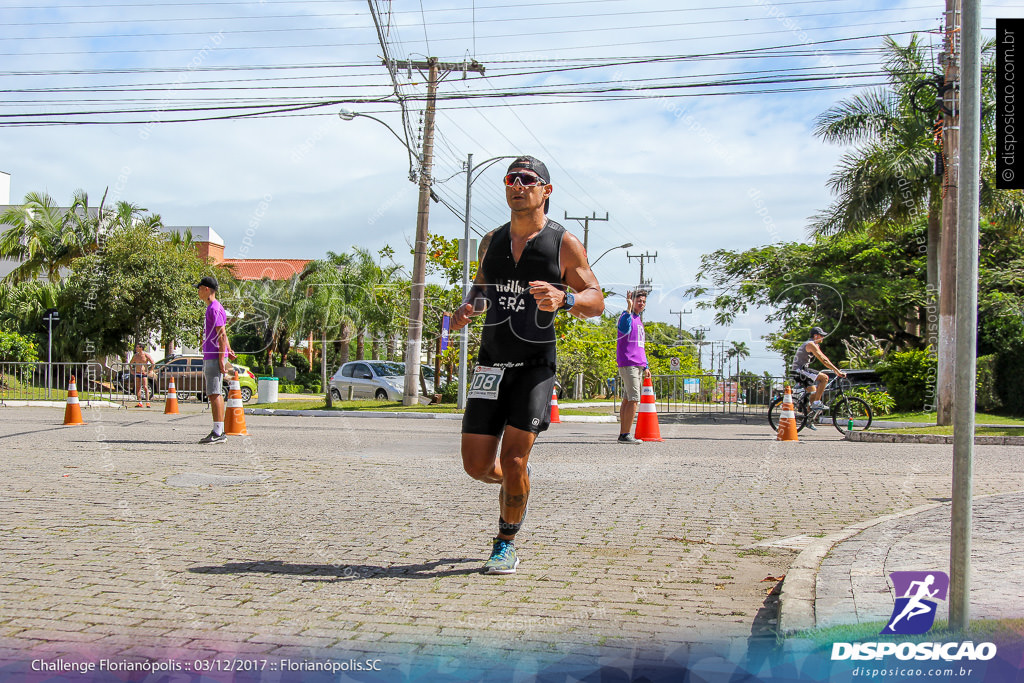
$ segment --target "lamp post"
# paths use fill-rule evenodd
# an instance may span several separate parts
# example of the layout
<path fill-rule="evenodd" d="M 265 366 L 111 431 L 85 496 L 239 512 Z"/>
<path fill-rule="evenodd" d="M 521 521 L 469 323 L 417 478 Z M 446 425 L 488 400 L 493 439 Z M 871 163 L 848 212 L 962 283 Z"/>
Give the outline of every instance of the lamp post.
<path fill-rule="evenodd" d="M 419 164 L 420 157 L 407 143 L 402 137 L 397 134 L 391 126 L 384 121 L 376 117 L 370 115 L 352 111 L 345 108 L 341 108 L 338 113 L 339 118 L 345 121 L 350 121 L 358 117 L 370 119 L 382 125 L 389 130 L 392 134 L 407 150 L 411 158 L 415 158 Z M 410 168 L 410 182 L 416 182 L 415 175 Z"/>
<path fill-rule="evenodd" d="M 633 243 L 626 243 L 621 245 L 613 247 L 607 250 L 600 255 L 594 261 L 590 263 L 591 268 L 604 256 L 614 250 L 619 249 L 627 249 L 633 246 Z"/>
<path fill-rule="evenodd" d="M 479 170 L 481 174 L 486 168 L 503 159 L 514 159 L 518 157 L 511 155 L 494 157 L 481 162 L 474 166 L 472 161 L 473 155 L 468 153 L 466 165 L 467 181 L 464 232 L 463 273 L 463 294 L 464 298 L 468 295 L 471 285 L 469 278 L 470 263 L 472 259 L 470 247 L 471 193 L 472 184 L 480 176 L 473 173 Z M 468 343 L 471 326 L 467 325 L 462 330 L 460 335 L 459 366 L 457 408 L 464 409 L 466 400 L 468 372 Z"/>

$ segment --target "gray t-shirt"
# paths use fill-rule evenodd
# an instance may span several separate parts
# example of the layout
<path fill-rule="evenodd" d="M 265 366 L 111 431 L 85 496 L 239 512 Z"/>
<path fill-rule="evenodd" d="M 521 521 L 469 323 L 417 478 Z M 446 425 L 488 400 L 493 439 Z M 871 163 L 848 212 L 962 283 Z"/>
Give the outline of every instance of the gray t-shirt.
<path fill-rule="evenodd" d="M 814 340 L 809 340 L 800 345 L 794 357 L 792 365 L 792 371 L 805 370 L 809 365 L 812 355 L 807 349 L 807 344 Z"/>

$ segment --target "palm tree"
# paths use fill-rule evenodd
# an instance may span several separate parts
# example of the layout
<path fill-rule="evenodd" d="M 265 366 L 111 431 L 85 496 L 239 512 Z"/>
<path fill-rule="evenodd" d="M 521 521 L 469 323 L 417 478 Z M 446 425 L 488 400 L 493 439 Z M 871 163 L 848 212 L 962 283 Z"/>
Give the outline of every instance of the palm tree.
<path fill-rule="evenodd" d="M 350 287 L 344 276 L 344 267 L 336 264 L 329 260 L 317 260 L 309 263 L 300 276 L 300 291 L 305 291 L 305 297 L 298 300 L 296 308 L 300 314 L 303 327 L 294 331 L 301 334 L 306 331 L 319 332 L 321 337 L 321 378 L 328 408 L 332 407 L 333 401 L 327 379 L 327 350 L 328 334 L 339 328 L 349 316 L 348 303 L 346 299 L 346 292 Z M 332 258 L 339 255 L 331 253 Z"/>
<path fill-rule="evenodd" d="M 43 275 L 52 283 L 61 280 L 61 269 L 69 266 L 72 259 L 85 253 L 95 247 L 95 234 L 88 229 L 88 221 L 78 221 L 75 211 L 62 210 L 48 194 L 31 192 L 26 195 L 22 205 L 11 207 L 0 216 L 0 224 L 11 226 L 0 235 L 0 257 L 18 261 L 19 265 L 5 277 L 6 281 L 13 283 L 25 282 Z M 85 194 L 80 192 L 75 195 L 77 204 L 79 195 Z"/>
<path fill-rule="evenodd" d="M 727 351 L 727 357 L 731 359 L 736 357 L 736 376 L 738 381 L 740 374 L 740 360 L 744 359 L 750 356 L 749 346 L 744 342 L 733 341 L 731 344 L 731 348 Z"/>
<path fill-rule="evenodd" d="M 952 286 L 954 278 L 945 273 L 940 279 L 938 256 L 940 239 L 955 239 L 955 235 L 941 235 L 942 177 L 934 174 L 934 159 L 938 150 L 935 133 L 936 110 L 922 110 L 920 106 L 938 76 L 931 74 L 923 45 L 916 35 L 903 47 L 890 38 L 885 38 L 886 59 L 883 67 L 890 85 L 847 99 L 818 117 L 816 135 L 827 141 L 856 146 L 843 157 L 828 183 L 837 199 L 832 206 L 812 218 L 811 231 L 820 235 L 869 229 L 883 233 L 911 228 L 923 212 L 927 215 L 927 291 L 937 293 L 941 287 Z M 1024 192 L 995 190 L 995 129 L 993 41 L 981 48 L 988 68 L 984 68 L 982 85 L 981 210 L 986 219 L 1019 227 L 1024 217 Z M 949 395 L 952 382 L 952 366 L 940 357 L 938 376 L 938 396 Z M 924 325 L 927 339 L 938 339 L 933 320 L 922 305 L 917 322 Z M 951 420 L 951 410 L 940 397 L 938 423 L 945 424 Z M 940 310 L 940 316 L 954 315 L 953 311 Z"/>

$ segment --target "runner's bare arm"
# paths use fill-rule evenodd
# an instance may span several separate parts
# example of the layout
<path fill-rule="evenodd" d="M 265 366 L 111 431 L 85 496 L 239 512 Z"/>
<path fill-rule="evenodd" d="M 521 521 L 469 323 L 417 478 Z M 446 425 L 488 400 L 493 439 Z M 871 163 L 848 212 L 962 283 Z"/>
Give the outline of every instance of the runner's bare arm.
<path fill-rule="evenodd" d="M 485 312 L 487 301 L 484 288 L 487 283 L 482 267 L 485 254 L 495 231 L 491 231 L 481 239 L 478 251 L 478 268 L 476 276 L 468 294 L 452 317 L 450 331 L 457 331 L 469 323 L 471 317 Z"/>
<path fill-rule="evenodd" d="M 604 297 L 599 284 L 589 265 L 585 250 L 580 240 L 570 233 L 566 232 L 562 240 L 559 257 L 564 282 L 570 287 L 574 294 L 575 304 L 571 312 L 577 317 L 584 318 L 594 317 L 602 314 L 604 310 Z M 540 309 L 549 312 L 558 310 L 565 301 L 565 292 L 550 283 L 536 281 L 530 283 L 531 291 Z"/>
<path fill-rule="evenodd" d="M 816 343 L 810 342 L 809 346 L 810 352 L 816 357 L 827 367 L 832 370 L 840 376 L 845 378 L 846 374 L 832 363 L 825 354 L 821 351 L 820 346 Z"/>

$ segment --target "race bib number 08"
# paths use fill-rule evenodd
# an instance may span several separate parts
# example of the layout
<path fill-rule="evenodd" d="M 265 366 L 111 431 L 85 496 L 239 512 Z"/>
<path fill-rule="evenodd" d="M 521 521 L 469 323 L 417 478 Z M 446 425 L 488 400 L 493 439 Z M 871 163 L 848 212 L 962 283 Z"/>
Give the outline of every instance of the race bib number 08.
<path fill-rule="evenodd" d="M 471 386 L 467 396 L 471 398 L 491 400 L 496 400 L 498 396 L 498 391 L 503 375 L 504 369 L 500 368 L 481 366 L 476 365 Z"/>

